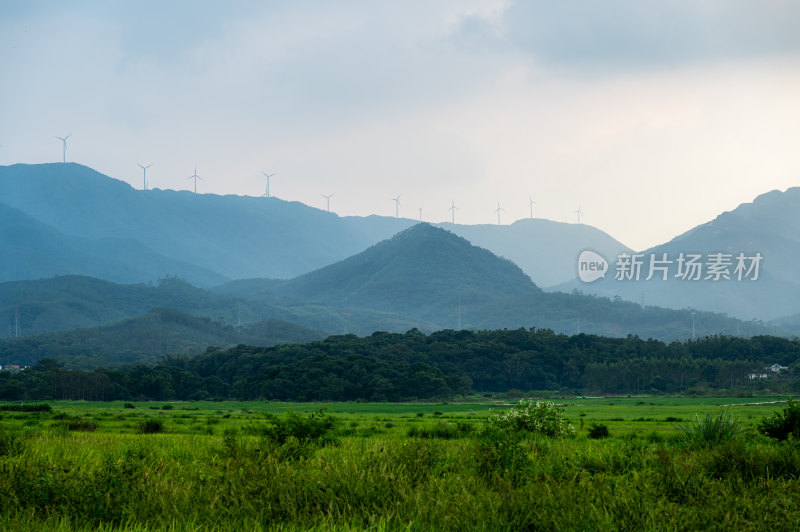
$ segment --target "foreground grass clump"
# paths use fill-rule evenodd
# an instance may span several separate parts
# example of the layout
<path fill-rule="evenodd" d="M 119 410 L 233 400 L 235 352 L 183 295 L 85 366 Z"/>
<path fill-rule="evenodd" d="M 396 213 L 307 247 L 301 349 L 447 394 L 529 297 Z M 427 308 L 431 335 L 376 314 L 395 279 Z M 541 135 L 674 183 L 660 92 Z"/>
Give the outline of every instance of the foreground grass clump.
<path fill-rule="evenodd" d="M 549 437 L 573 437 L 576 432 L 574 426 L 564 417 L 562 409 L 558 408 L 552 402 L 544 401 L 532 401 L 523 399 L 507 411 L 500 413 L 493 413 L 488 419 L 489 424 L 499 429 L 510 432 L 524 431 Z"/>
<path fill-rule="evenodd" d="M 165 428 L 165 424 L 162 420 L 154 419 L 150 418 L 139 422 L 137 426 L 138 432 L 142 434 L 156 434 L 164 432 Z"/>
<path fill-rule="evenodd" d="M 702 418 L 696 415 L 693 422 L 684 425 L 676 424 L 676 427 L 682 434 L 684 441 L 691 446 L 704 447 L 717 445 L 735 440 L 741 435 L 741 428 L 740 419 L 733 417 L 729 412 L 723 411 L 715 415 L 709 414 Z"/>

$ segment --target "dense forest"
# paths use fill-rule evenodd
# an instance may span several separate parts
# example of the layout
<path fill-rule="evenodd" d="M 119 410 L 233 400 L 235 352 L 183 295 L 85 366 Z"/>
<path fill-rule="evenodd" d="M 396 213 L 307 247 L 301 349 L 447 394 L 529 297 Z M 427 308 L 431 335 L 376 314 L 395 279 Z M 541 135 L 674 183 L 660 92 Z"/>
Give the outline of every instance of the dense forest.
<path fill-rule="evenodd" d="M 729 336 L 712 336 L 692 341 L 667 343 L 633 336 L 614 338 L 582 334 L 567 337 L 547 329 L 476 331 L 445 330 L 427 335 L 414 329 L 402 334 L 377 332 L 367 337 L 343 335 L 309 343 L 260 347 L 242 345 L 226 350 L 212 347 L 196 357 L 168 356 L 155 365 L 138 364 L 115 369 L 69 370 L 56 360 L 47 357 L 25 371 L 0 371 L 0 400 L 57 399 L 112 400 L 229 399 L 371 401 L 391 401 L 450 398 L 472 394 L 574 393 L 713 393 L 739 391 L 799 392 L 800 388 L 800 340 L 758 335 L 749 339 Z M 776 364 L 784 368 L 776 371 L 767 368 Z"/>

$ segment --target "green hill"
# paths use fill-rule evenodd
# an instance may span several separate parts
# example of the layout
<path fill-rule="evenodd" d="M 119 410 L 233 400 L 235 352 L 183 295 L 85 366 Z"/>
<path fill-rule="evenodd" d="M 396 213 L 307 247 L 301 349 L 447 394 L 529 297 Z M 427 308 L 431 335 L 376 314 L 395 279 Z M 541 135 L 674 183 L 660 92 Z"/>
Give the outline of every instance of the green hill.
<path fill-rule="evenodd" d="M 196 317 L 171 309 L 157 308 L 141 316 L 126 319 L 112 324 L 85 329 L 55 332 L 0 341 L 0 365 L 11 364 L 23 364 L 30 365 L 43 358 L 52 358 L 64 363 L 66 367 L 87 369 L 103 366 L 107 367 L 133 363 L 158 361 L 165 355 L 199 354 L 206 351 L 209 346 L 229 347 L 240 344 L 267 346 L 283 343 L 304 343 L 324 338 L 326 333 L 295 324 L 274 320 L 256 323 L 245 327 L 235 327 L 204 317 Z"/>
<path fill-rule="evenodd" d="M 281 284 L 277 288 L 278 292 L 292 296 L 296 299 L 322 303 L 337 308 L 368 308 L 437 322 L 445 311 L 448 315 L 459 305 L 469 306 L 486 303 L 513 295 L 532 294 L 541 292 L 518 266 L 449 232 L 424 223 L 420 223 L 352 257 Z"/>

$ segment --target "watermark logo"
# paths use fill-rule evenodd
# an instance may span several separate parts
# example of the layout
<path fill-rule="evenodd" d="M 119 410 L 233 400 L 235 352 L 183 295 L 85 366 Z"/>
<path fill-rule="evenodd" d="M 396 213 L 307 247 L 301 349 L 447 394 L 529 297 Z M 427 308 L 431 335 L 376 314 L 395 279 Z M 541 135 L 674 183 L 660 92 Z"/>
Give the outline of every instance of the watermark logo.
<path fill-rule="evenodd" d="M 596 281 L 597 279 L 604 278 L 608 270 L 609 265 L 605 258 L 593 251 L 589 250 L 585 250 L 580 253 L 578 260 L 578 275 L 580 280 L 585 283 L 590 283 Z"/>
<path fill-rule="evenodd" d="M 681 252 L 677 256 L 666 253 L 634 254 L 621 253 L 617 257 L 616 264 L 615 281 L 633 281 L 657 279 L 664 280 L 672 278 L 684 281 L 692 281 L 709 280 L 713 282 L 726 281 L 758 280 L 763 256 L 759 253 L 748 254 L 742 253 L 709 253 L 705 255 Z"/>
<path fill-rule="evenodd" d="M 743 253 L 713 253 L 703 254 L 681 252 L 676 255 L 665 253 L 635 254 L 619 253 L 613 266 L 615 281 L 635 281 L 656 279 L 664 281 L 671 279 L 686 281 L 755 281 L 759 279 L 763 256 L 758 252 L 749 254 Z M 589 250 L 583 250 L 578 259 L 578 278 L 585 283 L 590 283 L 606 276 L 610 265 L 601 255 Z"/>

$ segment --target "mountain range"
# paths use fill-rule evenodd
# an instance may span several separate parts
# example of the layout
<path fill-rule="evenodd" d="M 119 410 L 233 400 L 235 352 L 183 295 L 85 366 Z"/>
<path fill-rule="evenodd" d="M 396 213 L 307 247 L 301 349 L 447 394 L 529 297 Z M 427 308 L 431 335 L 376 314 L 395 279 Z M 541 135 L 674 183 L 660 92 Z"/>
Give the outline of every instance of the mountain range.
<path fill-rule="evenodd" d="M 230 282 L 207 291 L 177 279 L 164 279 L 156 285 L 122 285 L 87 277 L 66 276 L 36 281 L 19 281 L 0 284 L 0 313 L 10 325 L 20 323 L 25 338 L 8 338 L 0 343 L 0 363 L 15 363 L 8 355 L 67 357 L 70 366 L 80 363 L 114 363 L 153 358 L 158 348 L 172 354 L 197 353 L 206 343 L 226 347 L 243 341 L 277 341 L 276 324 L 285 332 L 279 341 L 300 341 L 312 335 L 353 333 L 365 336 L 375 331 L 404 332 L 408 330 L 542 328 L 568 334 L 587 333 L 621 336 L 632 334 L 668 340 L 690 337 L 694 326 L 696 335 L 719 334 L 753 335 L 774 332 L 758 322 L 743 322 L 719 314 L 666 309 L 582 294 L 549 293 L 540 290 L 518 266 L 443 229 L 421 222 L 352 257 L 290 280 L 253 279 Z M 264 330 L 260 323 L 270 320 L 273 325 Z M 262 327 L 257 335 L 250 328 Z"/>
<path fill-rule="evenodd" d="M 222 196 L 169 190 L 136 190 L 130 185 L 73 162 L 49 164 L 0 166 L 0 202 L 3 206 L 0 243 L 19 244 L 0 266 L 0 281 L 27 280 L 63 274 L 81 274 L 124 283 L 149 282 L 168 275 L 177 276 L 197 286 L 211 287 L 228 280 L 255 278 L 289 279 L 347 258 L 417 223 L 413 220 L 380 216 L 344 217 L 298 203 L 271 197 Z M 530 219 L 503 226 L 441 225 L 473 243 L 516 262 L 539 286 L 547 286 L 570 280 L 576 255 L 585 246 L 611 253 L 628 248 L 606 234 L 589 226 Z"/>
<path fill-rule="evenodd" d="M 800 188 L 766 194 L 641 255 L 713 254 L 760 253 L 763 258 L 757 281 L 693 282 L 679 279 L 615 282 L 616 257 L 635 252 L 591 226 L 527 219 L 508 225 L 427 224 L 397 217 L 344 217 L 278 198 L 203 195 L 165 190 L 142 191 L 78 164 L 0 166 L 0 244 L 5 248 L 0 265 L 0 339 L 0 353 L 40 355 L 68 356 L 74 364 L 154 358 L 157 353 L 197 353 L 206 345 L 230 346 L 240 342 L 298 342 L 328 334 L 370 334 L 375 331 L 459 329 L 546 328 L 569 334 L 637 335 L 669 340 L 714 334 L 796 334 L 800 329 L 799 287 L 793 268 L 799 254 Z M 586 248 L 610 259 L 606 278 L 590 285 L 574 281 L 577 255 Z M 776 318 L 770 325 L 758 321 L 761 317 Z M 1 355 L 0 363 L 14 362 Z"/>

